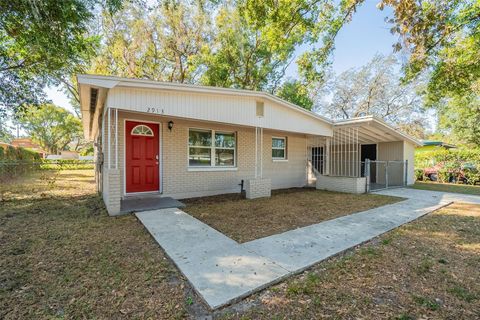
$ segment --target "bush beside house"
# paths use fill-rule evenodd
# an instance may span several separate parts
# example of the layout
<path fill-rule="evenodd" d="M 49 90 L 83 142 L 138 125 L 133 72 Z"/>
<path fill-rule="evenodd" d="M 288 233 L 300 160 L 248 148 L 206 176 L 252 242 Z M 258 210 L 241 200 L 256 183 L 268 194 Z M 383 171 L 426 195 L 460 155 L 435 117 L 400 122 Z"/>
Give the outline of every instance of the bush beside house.
<path fill-rule="evenodd" d="M 41 157 L 39 153 L 19 147 L 8 146 L 6 147 L 0 147 L 0 161 L 4 161 L 8 160 L 13 161 L 21 160 L 26 161 L 37 161 L 41 159 Z"/>
<path fill-rule="evenodd" d="M 436 167 L 437 178 L 439 182 L 455 182 L 462 181 L 471 184 L 480 183 L 480 148 L 469 148 L 471 149 L 462 148 L 458 149 L 437 149 L 430 151 L 425 151 L 420 153 L 416 153 L 415 158 L 415 174 L 417 180 L 426 180 L 427 178 L 425 173 L 431 168 Z"/>

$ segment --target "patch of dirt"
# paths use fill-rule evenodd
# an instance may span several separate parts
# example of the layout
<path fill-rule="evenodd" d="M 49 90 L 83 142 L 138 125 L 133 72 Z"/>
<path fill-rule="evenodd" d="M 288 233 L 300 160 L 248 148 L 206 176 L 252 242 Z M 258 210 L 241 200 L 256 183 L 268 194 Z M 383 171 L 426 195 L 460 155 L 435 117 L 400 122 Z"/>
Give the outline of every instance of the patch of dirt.
<path fill-rule="evenodd" d="M 239 194 L 231 194 L 181 200 L 188 206 L 183 210 L 193 216 L 237 241 L 241 243 L 276 234 L 354 213 L 397 202 L 403 200 L 402 198 L 392 197 L 374 194 L 359 194 L 361 195 L 323 191 L 310 188 L 291 188 L 293 189 L 276 190 L 272 192 L 272 197 L 251 200 L 245 199 Z"/>

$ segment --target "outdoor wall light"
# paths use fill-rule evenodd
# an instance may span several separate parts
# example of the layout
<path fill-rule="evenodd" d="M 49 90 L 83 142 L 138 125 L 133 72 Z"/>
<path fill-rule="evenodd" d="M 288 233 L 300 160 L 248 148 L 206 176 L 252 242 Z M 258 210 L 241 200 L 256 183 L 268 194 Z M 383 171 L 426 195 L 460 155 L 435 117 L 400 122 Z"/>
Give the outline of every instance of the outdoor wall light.
<path fill-rule="evenodd" d="M 173 121 L 169 121 L 168 124 L 168 129 L 171 131 L 174 125 L 174 122 Z"/>

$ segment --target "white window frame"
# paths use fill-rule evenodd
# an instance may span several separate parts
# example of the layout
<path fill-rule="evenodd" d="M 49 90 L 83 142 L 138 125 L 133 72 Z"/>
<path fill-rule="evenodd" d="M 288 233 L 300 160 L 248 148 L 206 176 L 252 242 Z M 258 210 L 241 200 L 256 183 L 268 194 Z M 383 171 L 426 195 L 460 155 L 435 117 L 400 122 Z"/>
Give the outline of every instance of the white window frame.
<path fill-rule="evenodd" d="M 210 170 L 229 170 L 236 169 L 237 163 L 236 156 L 237 158 L 237 132 L 234 131 L 218 130 L 199 128 L 189 128 L 188 132 L 187 143 L 187 163 L 189 170 L 193 171 Z M 197 148 L 210 149 L 210 166 L 190 165 L 190 148 Z M 211 146 L 190 146 L 189 143 L 190 131 L 206 132 L 210 132 L 211 136 Z M 215 157 L 216 149 L 220 149 L 233 150 L 233 156 L 234 164 L 227 166 L 216 165 Z M 231 148 L 225 147 L 216 147 L 215 142 L 215 137 L 216 133 L 223 134 L 233 134 L 235 142 L 235 147 Z"/>
<path fill-rule="evenodd" d="M 154 134 L 151 128 L 150 127 L 143 124 L 139 124 L 132 128 L 130 134 L 136 136 L 145 136 L 154 137 Z M 145 128 L 147 129 L 146 133 L 144 130 L 142 133 L 134 133 L 135 129 L 140 128 L 139 127 Z"/>
<path fill-rule="evenodd" d="M 284 140 L 284 146 L 283 148 L 279 147 L 273 147 L 273 143 L 271 147 L 272 151 L 271 156 L 272 154 L 272 160 L 275 161 L 285 161 L 288 159 L 287 156 L 288 145 L 287 147 L 288 140 L 287 137 L 282 137 L 272 136 L 272 143 L 274 139 L 279 139 Z M 284 157 L 274 157 L 273 154 L 273 150 L 284 150 Z"/>

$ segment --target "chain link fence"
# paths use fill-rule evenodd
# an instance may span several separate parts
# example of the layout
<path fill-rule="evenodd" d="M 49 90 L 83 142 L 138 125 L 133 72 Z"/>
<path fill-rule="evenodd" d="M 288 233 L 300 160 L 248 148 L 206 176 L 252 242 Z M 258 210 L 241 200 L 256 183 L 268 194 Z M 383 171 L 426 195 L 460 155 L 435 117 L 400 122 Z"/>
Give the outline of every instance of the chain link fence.
<path fill-rule="evenodd" d="M 361 173 L 367 178 L 367 191 L 372 191 L 390 188 L 406 186 L 407 180 L 407 173 L 408 161 L 375 161 L 367 160 L 364 164 L 364 168 Z"/>

